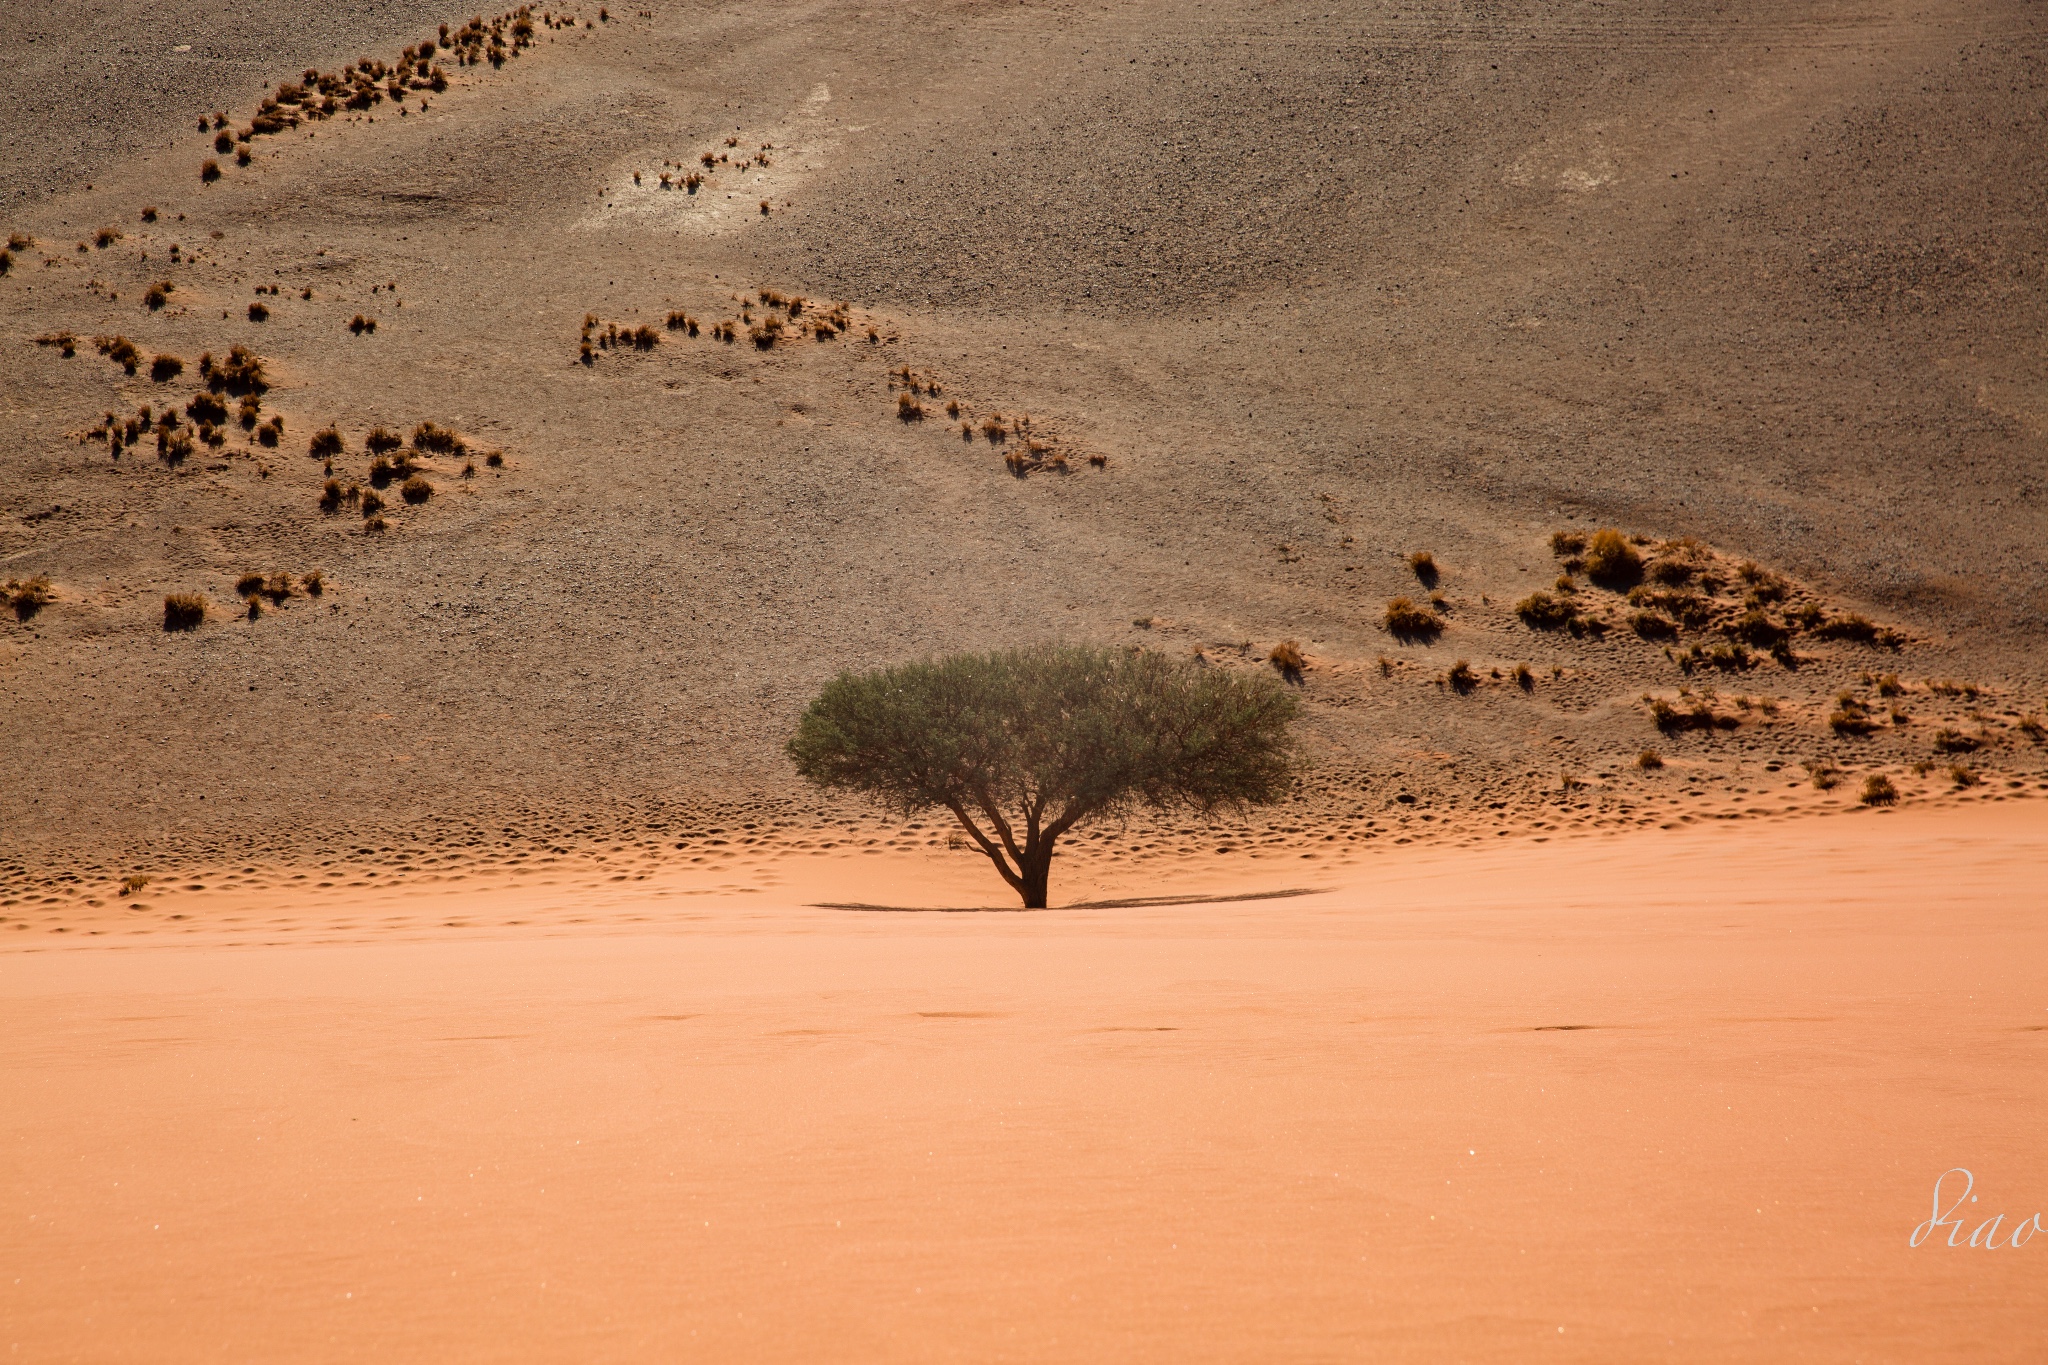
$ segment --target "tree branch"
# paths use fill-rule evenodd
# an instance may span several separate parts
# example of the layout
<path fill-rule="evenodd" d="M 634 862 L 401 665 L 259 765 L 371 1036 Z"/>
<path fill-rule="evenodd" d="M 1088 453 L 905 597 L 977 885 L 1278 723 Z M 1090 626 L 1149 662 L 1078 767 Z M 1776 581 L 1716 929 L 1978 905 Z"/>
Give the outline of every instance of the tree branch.
<path fill-rule="evenodd" d="M 957 802 L 947 801 L 947 805 L 961 825 L 995 866 L 1007 883 L 1021 893 L 1024 888 L 1020 872 L 1013 872 L 1000 849 L 986 837 Z"/>

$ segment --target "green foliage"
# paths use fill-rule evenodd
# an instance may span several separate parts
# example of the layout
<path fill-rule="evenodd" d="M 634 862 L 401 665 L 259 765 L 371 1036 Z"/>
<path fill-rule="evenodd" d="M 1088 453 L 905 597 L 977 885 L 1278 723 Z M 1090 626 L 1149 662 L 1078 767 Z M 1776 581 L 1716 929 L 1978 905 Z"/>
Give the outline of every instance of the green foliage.
<path fill-rule="evenodd" d="M 1239 676 L 1145 652 L 1073 646 L 1041 646 L 983 654 L 966 654 L 836 678 L 807 709 L 786 749 L 801 776 L 823 787 L 860 792 L 906 813 L 946 807 L 1030 908 L 1044 907 L 1050 858 L 1056 838 L 1083 821 L 1136 808 L 1190 808 L 1202 814 L 1277 801 L 1289 788 L 1297 760 L 1289 729 L 1299 705 L 1268 676 Z"/>

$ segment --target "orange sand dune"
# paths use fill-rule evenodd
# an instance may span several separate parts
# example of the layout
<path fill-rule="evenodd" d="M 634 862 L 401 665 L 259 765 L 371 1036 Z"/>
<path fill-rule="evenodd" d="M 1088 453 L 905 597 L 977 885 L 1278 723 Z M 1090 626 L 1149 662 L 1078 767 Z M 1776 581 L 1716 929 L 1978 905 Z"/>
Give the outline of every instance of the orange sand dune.
<path fill-rule="evenodd" d="M 205 937 L 8 942 L 0 978 L 0 1339 L 9 1361 L 557 1361 L 2038 1360 L 2048 1306 L 2048 1237 L 2014 1250 L 1907 1244 L 1944 1169 L 1969 1167 L 1983 1219 L 2048 1213 L 2048 805 L 2013 803 L 1650 832 L 1456 852 L 1398 849 L 1313 875 L 1264 868 L 1264 886 L 1337 886 L 1291 899 L 1002 915 L 873 914 L 811 908 L 809 899 L 941 904 L 916 857 L 793 860 L 778 889 L 666 898 L 622 888 L 590 893 L 588 923 L 481 928 L 550 893 L 486 884 L 385 893 L 413 927 L 398 940 L 274 946 Z M 951 863 L 967 900 L 999 905 L 991 877 Z M 195 922 L 235 902 L 191 896 Z"/>

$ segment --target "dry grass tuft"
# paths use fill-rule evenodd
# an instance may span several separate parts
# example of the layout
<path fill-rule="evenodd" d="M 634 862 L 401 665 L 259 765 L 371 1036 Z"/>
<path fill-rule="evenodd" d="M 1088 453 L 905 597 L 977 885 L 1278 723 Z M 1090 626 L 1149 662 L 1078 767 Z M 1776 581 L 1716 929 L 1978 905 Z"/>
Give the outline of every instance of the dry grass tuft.
<path fill-rule="evenodd" d="M 97 248 L 102 250 L 123 239 L 124 233 L 117 227 L 108 226 L 100 228 L 95 234 L 94 243 Z"/>
<path fill-rule="evenodd" d="M 1439 570 L 1432 553 L 1425 550 L 1418 550 L 1408 555 L 1406 562 L 1418 580 L 1427 588 L 1434 588 L 1439 580 Z"/>
<path fill-rule="evenodd" d="M 1586 549 L 1586 536 L 1582 533 L 1562 530 L 1552 534 L 1550 542 L 1552 551 L 1555 556 L 1561 557 L 1580 554 Z"/>
<path fill-rule="evenodd" d="M 247 315 L 250 321 L 260 323 L 267 321 L 269 317 L 269 310 L 266 305 L 260 302 L 251 302 L 247 308 Z"/>
<path fill-rule="evenodd" d="M 1957 789 L 1965 789 L 1979 785 L 1982 779 L 1975 771 L 1962 764 L 1951 764 L 1947 770 L 1952 782 Z"/>
<path fill-rule="evenodd" d="M 1661 770 L 1665 765 L 1663 758 L 1657 750 L 1646 748 L 1639 753 L 1636 760 L 1636 764 L 1639 769 L 1645 771 L 1652 771 Z"/>
<path fill-rule="evenodd" d="M 156 206 L 144 206 L 139 217 L 145 223 L 155 223 L 158 219 L 159 212 Z"/>
<path fill-rule="evenodd" d="M 324 482 L 318 505 L 323 514 L 332 515 L 337 512 L 344 500 L 344 494 L 341 484 L 337 479 L 329 478 Z"/>
<path fill-rule="evenodd" d="M 150 370 L 150 377 L 157 382 L 167 382 L 182 373 L 184 366 L 182 359 L 174 355 L 163 353 L 154 357 Z"/>
<path fill-rule="evenodd" d="M 220 179 L 222 173 L 217 162 L 209 158 L 203 164 L 201 170 L 201 178 L 203 183 L 211 183 Z"/>
<path fill-rule="evenodd" d="M 1882 774 L 1871 774 L 1866 780 L 1859 799 L 1862 804 L 1868 806 L 1888 806 L 1896 804 L 1898 800 L 1898 793 L 1892 782 Z"/>
<path fill-rule="evenodd" d="M 348 329 L 354 335 L 374 334 L 377 324 L 376 319 L 366 317 L 361 314 L 356 314 L 348 324 Z"/>
<path fill-rule="evenodd" d="M 302 576 L 302 586 L 309 597 L 321 597 L 324 593 L 324 572 L 317 568 Z"/>
<path fill-rule="evenodd" d="M 466 443 L 460 435 L 451 429 L 440 427 L 431 421 L 423 421 L 413 430 L 411 443 L 414 449 L 426 453 L 454 456 L 466 453 L 467 449 Z"/>
<path fill-rule="evenodd" d="M 1604 528 L 1593 535 L 1587 544 L 1585 554 L 1585 565 L 1587 576 L 1600 585 L 1617 589 L 1631 587 L 1642 578 L 1642 558 L 1623 534 L 1612 528 Z"/>
<path fill-rule="evenodd" d="M 1983 739 L 1952 728 L 1944 728 L 1936 733 L 1932 741 L 1935 749 L 1942 753 L 1953 754 L 1974 752 L 1983 746 Z"/>
<path fill-rule="evenodd" d="M 11 606 L 17 620 L 24 623 L 33 619 L 43 608 L 56 598 L 50 579 L 45 575 L 37 575 L 25 581 L 9 580 L 0 591 L 0 606 Z"/>
<path fill-rule="evenodd" d="M 405 480 L 401 487 L 401 495 L 408 504 L 417 505 L 426 502 L 434 493 L 433 486 L 422 476 L 415 474 Z"/>
<path fill-rule="evenodd" d="M 1807 770 L 1812 784 L 1817 790 L 1826 791 L 1831 790 L 1840 783 L 1842 774 L 1839 768 L 1825 761 L 1808 761 L 1803 765 Z"/>
<path fill-rule="evenodd" d="M 368 519 L 374 517 L 383 510 L 385 504 L 380 495 L 373 491 L 361 491 L 359 499 L 359 509 L 363 518 Z"/>
<path fill-rule="evenodd" d="M 207 608 L 207 601 L 203 595 L 192 593 L 174 593 L 164 597 L 163 616 L 163 630 L 169 632 L 194 630 L 203 622 Z"/>
<path fill-rule="evenodd" d="M 908 391 L 897 394 L 897 418 L 905 423 L 921 421 L 926 417 L 926 411 L 919 399 Z"/>
<path fill-rule="evenodd" d="M 202 392 L 195 395 L 187 404 L 185 409 L 187 416 L 197 423 L 219 425 L 227 420 L 228 410 L 218 397 L 209 392 Z"/>
<path fill-rule="evenodd" d="M 387 455 L 403 446 L 402 438 L 385 428 L 379 427 L 372 430 L 364 439 L 365 449 L 374 455 Z"/>
<path fill-rule="evenodd" d="M 1396 598 L 1388 603 L 1385 613 L 1385 626 L 1389 632 L 1404 640 L 1417 639 L 1431 642 L 1445 629 L 1445 621 L 1433 611 L 1419 607 L 1405 596 Z"/>
<path fill-rule="evenodd" d="M 1513 680 L 1520 689 L 1525 692 L 1533 692 L 1535 685 L 1534 673 L 1526 663 L 1517 663 L 1512 672 Z"/>
<path fill-rule="evenodd" d="M 1452 690 L 1460 695 L 1467 695 L 1479 686 L 1479 679 L 1467 660 L 1459 659 L 1446 675 L 1445 681 Z"/>
<path fill-rule="evenodd" d="M 309 456 L 322 459 L 332 458 L 344 454 L 346 449 L 344 439 L 335 427 L 330 426 L 315 433 L 309 443 Z"/>
<path fill-rule="evenodd" d="M 1515 611 L 1522 621 L 1533 629 L 1556 630 L 1568 626 L 1579 614 L 1575 603 L 1562 597 L 1539 591 L 1517 603 Z"/>
<path fill-rule="evenodd" d="M 1289 639 L 1278 644 L 1269 653 L 1268 659 L 1288 680 L 1298 680 L 1305 669 L 1307 663 L 1296 640 Z"/>

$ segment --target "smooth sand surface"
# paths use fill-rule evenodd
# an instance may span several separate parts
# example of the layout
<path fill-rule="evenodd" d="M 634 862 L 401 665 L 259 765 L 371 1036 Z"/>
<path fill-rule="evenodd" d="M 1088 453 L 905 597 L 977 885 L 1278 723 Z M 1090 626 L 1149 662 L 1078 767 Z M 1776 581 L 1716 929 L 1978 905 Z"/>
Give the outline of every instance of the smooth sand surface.
<path fill-rule="evenodd" d="M 1943 1169 L 1971 1168 L 1983 1218 L 2048 1212 L 2041 1120 L 2048 1094 L 2048 806 L 2014 802 L 1509 843 L 1475 852 L 1391 848 L 1321 880 L 1325 893 L 1276 900 L 1000 915 L 877 914 L 815 909 L 812 898 L 884 903 L 932 880 L 914 858 L 795 859 L 781 890 L 659 902 L 593 892 L 587 924 L 413 931 L 395 940 L 301 946 L 37 938 L 0 961 L 0 1338 L 9 1361 L 1012 1360 L 2038 1360 L 2048 1239 L 2014 1250 L 1907 1244 Z M 473 922 L 540 892 L 476 883 Z"/>

